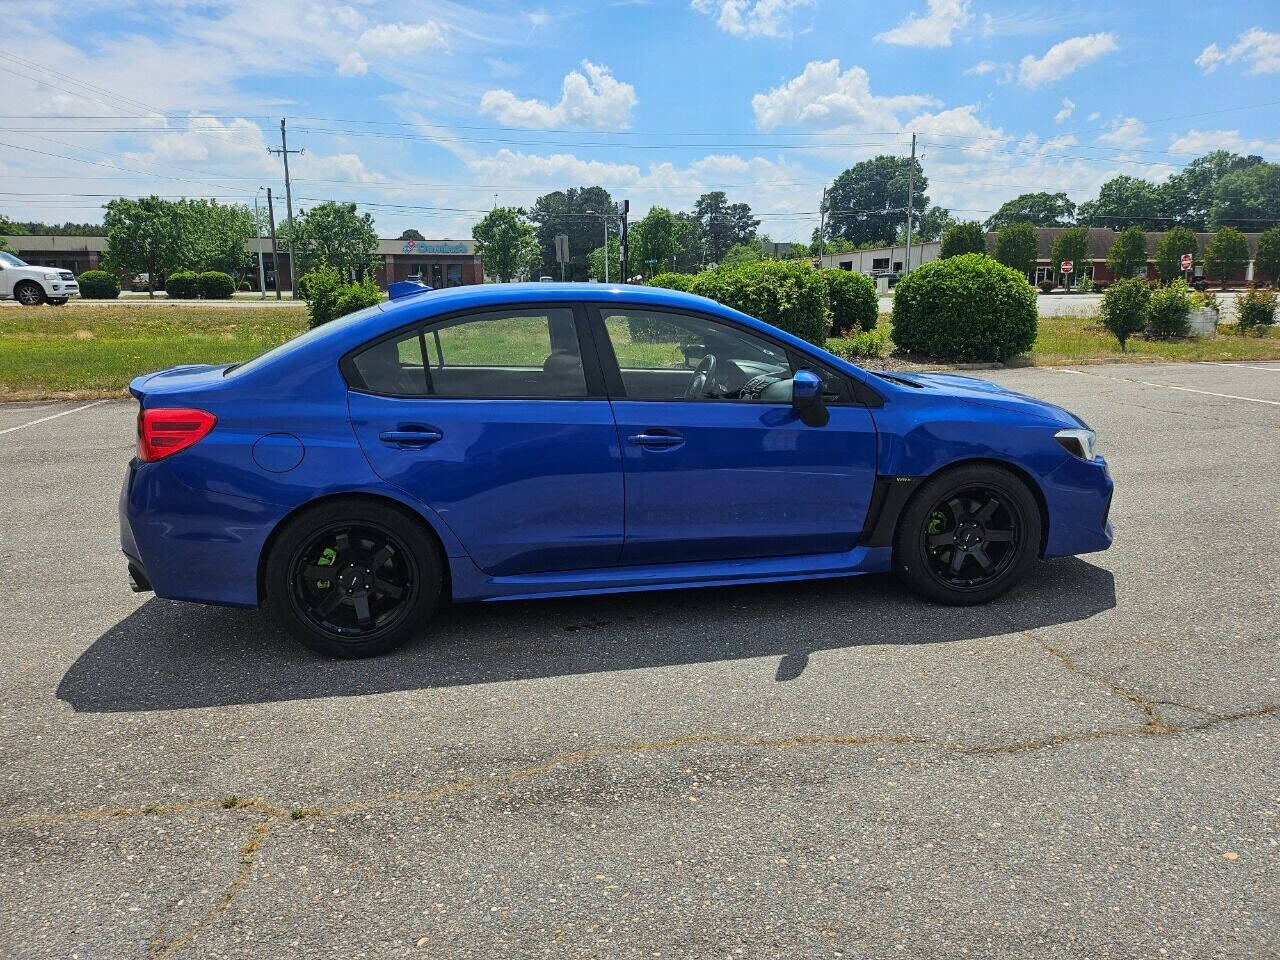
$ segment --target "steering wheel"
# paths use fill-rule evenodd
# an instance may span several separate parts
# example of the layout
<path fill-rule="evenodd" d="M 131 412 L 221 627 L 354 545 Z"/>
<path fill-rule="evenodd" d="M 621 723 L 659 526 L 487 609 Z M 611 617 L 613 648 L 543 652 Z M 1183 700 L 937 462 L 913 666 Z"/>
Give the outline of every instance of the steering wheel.
<path fill-rule="evenodd" d="M 715 356 L 708 352 L 698 364 L 686 390 L 685 399 L 691 401 L 701 399 L 707 388 L 714 383 L 714 379 L 717 363 Z"/>

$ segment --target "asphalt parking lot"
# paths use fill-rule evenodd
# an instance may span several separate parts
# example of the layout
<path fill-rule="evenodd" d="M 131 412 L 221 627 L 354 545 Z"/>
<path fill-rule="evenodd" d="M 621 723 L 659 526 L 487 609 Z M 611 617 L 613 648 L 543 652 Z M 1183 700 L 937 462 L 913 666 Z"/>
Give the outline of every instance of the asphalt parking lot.
<path fill-rule="evenodd" d="M 1280 941 L 1280 364 L 1119 366 L 993 371 L 990 378 L 1073 408 L 1097 429 L 1117 482 L 1112 551 L 1040 564 L 1027 584 L 988 608 L 927 607 L 884 578 L 453 608 L 427 643 L 372 662 L 328 662 L 290 644 L 258 613 L 168 603 L 129 592 L 116 540 L 115 501 L 133 441 L 132 403 L 0 405 L 0 581 L 7 608 L 0 644 L 0 953 L 8 957 L 1280 957 Z"/>

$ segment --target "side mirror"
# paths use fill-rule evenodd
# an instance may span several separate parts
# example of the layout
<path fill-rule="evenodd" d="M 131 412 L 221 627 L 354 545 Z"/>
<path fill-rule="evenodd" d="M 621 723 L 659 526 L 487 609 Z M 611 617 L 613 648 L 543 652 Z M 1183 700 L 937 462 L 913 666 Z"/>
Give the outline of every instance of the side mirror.
<path fill-rule="evenodd" d="M 822 392 L 823 380 L 815 373 L 808 370 L 800 370 L 795 373 L 792 383 L 792 405 L 803 423 L 810 426 L 825 426 L 829 421 L 829 413 L 824 402 Z"/>

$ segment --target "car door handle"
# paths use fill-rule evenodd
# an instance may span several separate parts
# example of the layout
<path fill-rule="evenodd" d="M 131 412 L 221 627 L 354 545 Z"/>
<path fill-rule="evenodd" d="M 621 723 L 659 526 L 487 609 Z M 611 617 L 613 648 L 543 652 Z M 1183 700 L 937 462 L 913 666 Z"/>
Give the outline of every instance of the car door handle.
<path fill-rule="evenodd" d="M 391 445 L 410 448 L 423 447 L 443 439 L 443 433 L 439 430 L 423 428 L 385 431 L 379 434 L 379 439 L 383 442 Z"/>
<path fill-rule="evenodd" d="M 685 439 L 682 435 L 672 432 L 645 432 L 640 434 L 629 436 L 627 441 L 631 444 L 649 449 L 663 449 L 676 447 L 684 443 Z"/>

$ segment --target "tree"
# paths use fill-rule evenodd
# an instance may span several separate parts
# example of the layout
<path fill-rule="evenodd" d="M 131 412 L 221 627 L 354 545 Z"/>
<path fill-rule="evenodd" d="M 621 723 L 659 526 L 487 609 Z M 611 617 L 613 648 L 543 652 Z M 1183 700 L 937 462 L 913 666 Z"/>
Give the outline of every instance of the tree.
<path fill-rule="evenodd" d="M 918 159 L 881 155 L 855 164 L 839 175 L 828 190 L 825 232 L 828 240 L 842 238 L 856 246 L 868 243 L 880 245 L 892 243 L 906 218 L 909 176 L 914 178 L 911 212 L 914 224 L 918 222 L 930 206 L 927 194 L 928 182 Z"/>
<path fill-rule="evenodd" d="M 644 273 L 649 276 L 668 270 L 680 248 L 681 225 L 670 209 L 654 206 L 638 224 L 639 236 L 629 243 L 629 247 L 637 251 L 640 261 L 645 267 Z"/>
<path fill-rule="evenodd" d="M 1255 276 L 1269 281 L 1273 284 L 1280 280 L 1280 225 L 1263 233 L 1257 240 L 1255 258 Z"/>
<path fill-rule="evenodd" d="M 423 241 L 426 239 L 417 229 L 410 228 L 403 231 L 398 239 L 403 240 Z"/>
<path fill-rule="evenodd" d="M 1122 230 L 1130 226 L 1141 226 L 1147 229 L 1158 229 L 1165 222 L 1161 214 L 1165 198 L 1159 187 L 1149 181 L 1121 174 L 1102 184 L 1097 200 L 1083 202 L 1078 209 L 1080 223 L 1096 227 L 1109 227 L 1116 230 Z"/>
<path fill-rule="evenodd" d="M 1207 246 L 1205 256 L 1205 264 L 1208 275 L 1217 280 L 1221 289 L 1225 289 L 1228 280 L 1244 271 L 1249 259 L 1249 252 L 1246 239 L 1240 231 L 1231 227 L 1223 227 L 1214 234 Z"/>
<path fill-rule="evenodd" d="M 1147 261 L 1147 246 L 1145 232 L 1139 227 L 1130 227 L 1121 232 L 1113 243 L 1108 256 L 1108 268 L 1113 278 L 1118 279 L 1133 277 L 1141 272 L 1144 278 Z"/>
<path fill-rule="evenodd" d="M 569 239 L 569 261 L 565 267 L 565 278 L 579 280 L 588 278 L 588 254 L 604 242 L 604 219 L 616 217 L 614 203 L 608 191 L 599 185 L 549 192 L 537 198 L 526 214 L 535 226 L 535 233 L 541 252 L 540 270 L 549 275 L 559 276 L 559 266 L 556 259 L 555 236 L 565 234 Z"/>
<path fill-rule="evenodd" d="M 981 224 L 975 221 L 953 223 L 943 234 L 940 251 L 940 260 L 969 253 L 987 254 L 986 236 Z"/>
<path fill-rule="evenodd" d="M 1169 178 L 1160 188 L 1163 198 L 1162 211 L 1170 223 L 1178 223 L 1198 231 L 1207 229 L 1210 212 L 1217 197 L 1219 182 L 1225 175 L 1262 163 L 1262 157 L 1254 155 L 1243 156 L 1223 150 L 1208 153 L 1190 162 L 1183 170 Z"/>
<path fill-rule="evenodd" d="M 1023 194 L 1007 202 L 985 222 L 988 231 L 998 230 L 1009 225 L 1024 223 L 1039 227 L 1057 227 L 1070 225 L 1074 220 L 1076 209 L 1065 193 L 1036 192 Z"/>
<path fill-rule="evenodd" d="M 300 270 L 305 273 L 326 265 L 334 269 L 346 280 L 362 277 L 376 266 L 377 237 L 371 214 L 358 214 L 354 203 L 323 202 L 300 214 L 295 223 L 287 226 L 286 234 L 291 236 Z"/>
<path fill-rule="evenodd" d="M 757 262 L 764 259 L 760 244 L 734 244 L 719 261 L 719 266 L 732 266 Z"/>
<path fill-rule="evenodd" d="M 1260 163 L 1226 174 L 1219 180 L 1209 218 L 1211 230 L 1225 226 L 1248 232 L 1263 231 L 1275 225 L 1280 215 L 1280 164 Z"/>
<path fill-rule="evenodd" d="M 753 216 L 750 206 L 745 203 L 729 204 L 724 191 L 715 191 L 701 195 L 694 204 L 693 217 L 698 223 L 698 232 L 702 245 L 702 264 L 719 263 L 730 248 L 737 244 L 747 244 L 755 242 L 760 221 Z"/>
<path fill-rule="evenodd" d="M 688 274 L 697 272 L 703 267 L 703 238 L 701 225 L 693 213 L 681 211 L 675 214 L 679 232 L 679 247 L 672 264 L 672 270 Z M 613 262 L 617 263 L 619 259 L 615 258 Z"/>
<path fill-rule="evenodd" d="M 927 210 L 913 226 L 912 241 L 922 243 L 938 240 L 949 227 L 956 223 L 949 210 L 935 205 Z M 898 242 L 905 243 L 905 225 L 898 230 Z"/>
<path fill-rule="evenodd" d="M 1038 252 L 1038 237 L 1035 227 L 1028 223 L 1015 223 L 1004 226 L 997 234 L 995 246 L 995 259 L 1006 266 L 1019 270 L 1025 275 L 1029 275 L 1035 265 Z"/>
<path fill-rule="evenodd" d="M 1073 274 L 1063 276 L 1063 287 L 1073 286 L 1083 274 L 1088 248 L 1088 229 L 1083 227 L 1075 227 L 1062 230 L 1055 238 L 1052 246 L 1051 261 L 1055 269 L 1060 269 L 1063 261 L 1073 261 Z"/>
<path fill-rule="evenodd" d="M 130 276 L 147 274 L 148 296 L 153 296 L 157 278 L 183 266 L 186 258 L 184 242 L 184 211 L 179 205 L 154 196 L 139 199 L 115 198 L 105 205 L 104 225 L 107 232 L 107 250 L 104 259 L 108 269 L 118 274 Z"/>
<path fill-rule="evenodd" d="M 246 247 L 246 242 L 256 234 L 256 226 L 252 210 L 244 205 L 227 205 L 208 200 L 182 200 L 186 255 L 183 266 L 198 272 L 216 271 L 239 277 L 252 267 L 253 259 Z"/>
<path fill-rule="evenodd" d="M 1198 243 L 1196 233 L 1187 227 L 1177 226 L 1172 228 L 1162 236 L 1157 245 L 1155 256 L 1157 270 L 1162 280 L 1168 283 L 1182 274 L 1181 259 L 1182 254 L 1191 254 L 1194 259 L 1198 254 Z"/>
<path fill-rule="evenodd" d="M 486 272 L 504 282 L 509 282 L 538 268 L 542 261 L 542 252 L 537 239 L 535 227 L 526 217 L 522 209 L 510 207 L 498 207 L 483 217 L 472 229 L 472 235 L 477 244 L 477 251 L 482 257 Z"/>
<path fill-rule="evenodd" d="M 1104 327 L 1118 339 L 1122 352 L 1126 351 L 1128 337 L 1145 329 L 1150 312 L 1151 289 L 1145 281 L 1130 276 L 1117 280 L 1108 287 L 1104 294 L 1100 307 L 1100 314 Z"/>

